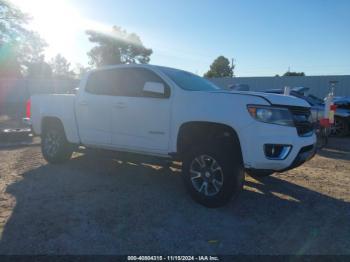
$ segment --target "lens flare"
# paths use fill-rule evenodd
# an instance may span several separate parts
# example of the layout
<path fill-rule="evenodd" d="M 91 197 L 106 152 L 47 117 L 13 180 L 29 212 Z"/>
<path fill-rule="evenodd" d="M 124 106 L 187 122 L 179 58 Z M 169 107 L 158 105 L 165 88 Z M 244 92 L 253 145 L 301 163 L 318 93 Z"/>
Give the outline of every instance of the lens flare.
<path fill-rule="evenodd" d="M 40 35 L 49 45 L 46 51 L 46 56 L 51 57 L 59 53 L 60 53 L 69 58 L 75 57 L 75 51 L 82 47 L 77 46 L 79 42 L 79 38 L 86 37 L 84 34 L 86 30 L 92 30 L 109 34 L 114 37 L 119 37 L 114 34 L 111 35 L 112 26 L 91 20 L 84 17 L 82 13 L 72 6 L 70 2 L 63 0 L 53 0 L 49 1 L 45 0 L 33 0 L 29 1 L 17 0 L 13 0 L 10 2 L 24 12 L 29 14 L 32 18 L 29 25 L 29 29 L 37 31 Z"/>

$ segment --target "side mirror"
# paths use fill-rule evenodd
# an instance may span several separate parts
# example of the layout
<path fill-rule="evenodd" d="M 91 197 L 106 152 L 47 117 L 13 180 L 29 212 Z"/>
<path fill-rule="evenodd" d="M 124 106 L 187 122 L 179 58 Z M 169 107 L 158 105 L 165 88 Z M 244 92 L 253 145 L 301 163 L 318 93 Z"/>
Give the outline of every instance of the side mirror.
<path fill-rule="evenodd" d="M 157 82 L 146 82 L 143 89 L 144 92 L 156 94 L 163 95 L 165 95 L 165 87 L 163 83 Z"/>

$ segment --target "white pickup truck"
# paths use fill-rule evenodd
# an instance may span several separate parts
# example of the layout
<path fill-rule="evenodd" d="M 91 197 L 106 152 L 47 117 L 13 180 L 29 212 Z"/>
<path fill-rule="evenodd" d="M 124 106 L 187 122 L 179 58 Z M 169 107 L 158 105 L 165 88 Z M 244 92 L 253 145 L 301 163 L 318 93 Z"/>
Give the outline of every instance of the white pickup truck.
<path fill-rule="evenodd" d="M 263 176 L 297 167 L 315 155 L 315 136 L 311 122 L 309 105 L 303 100 L 290 96 L 249 92 L 236 92 L 222 90 L 210 82 L 192 73 L 170 68 L 148 65 L 118 65 L 107 67 L 89 72 L 81 81 L 76 95 L 35 95 L 31 97 L 31 124 L 35 133 L 42 136 L 42 154 L 49 163 L 59 163 L 70 159 L 72 153 L 78 146 L 144 154 L 182 161 L 182 170 L 184 182 L 191 196 L 199 203 L 209 207 L 217 207 L 225 204 L 231 197 L 236 196 L 243 188 L 245 170 L 250 175 Z"/>

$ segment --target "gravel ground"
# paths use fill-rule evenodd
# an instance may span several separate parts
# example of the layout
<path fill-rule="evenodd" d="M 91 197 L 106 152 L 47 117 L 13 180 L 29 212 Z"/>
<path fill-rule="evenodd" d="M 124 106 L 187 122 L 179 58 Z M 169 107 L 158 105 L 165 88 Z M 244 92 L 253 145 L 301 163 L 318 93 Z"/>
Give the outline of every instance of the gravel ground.
<path fill-rule="evenodd" d="M 169 168 L 131 158 L 126 160 L 117 155 L 109 156 L 102 154 L 76 154 L 70 162 L 60 165 L 48 165 L 41 156 L 40 148 L 36 145 L 0 149 L 0 254 L 204 254 L 350 254 L 350 139 L 333 139 L 329 148 L 322 150 L 313 160 L 294 170 L 263 179 L 259 181 L 247 176 L 245 188 L 239 199 L 220 209 L 208 209 L 194 203 L 185 192 L 180 176 L 179 167 L 175 163 Z"/>

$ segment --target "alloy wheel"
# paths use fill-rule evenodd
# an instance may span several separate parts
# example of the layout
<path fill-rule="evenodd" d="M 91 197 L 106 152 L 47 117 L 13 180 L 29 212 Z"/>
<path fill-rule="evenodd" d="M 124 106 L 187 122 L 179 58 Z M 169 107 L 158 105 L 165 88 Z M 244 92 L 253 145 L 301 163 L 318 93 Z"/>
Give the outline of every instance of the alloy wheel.
<path fill-rule="evenodd" d="M 54 131 L 48 131 L 43 142 L 43 144 L 45 151 L 48 155 L 52 157 L 56 155 L 59 149 L 60 143 L 60 137 L 58 133 Z"/>
<path fill-rule="evenodd" d="M 224 181 L 224 177 L 222 168 L 219 164 L 213 157 L 206 155 L 201 155 L 193 159 L 190 166 L 190 177 L 192 184 L 196 191 L 209 197 L 218 194 L 223 186 Z"/>

